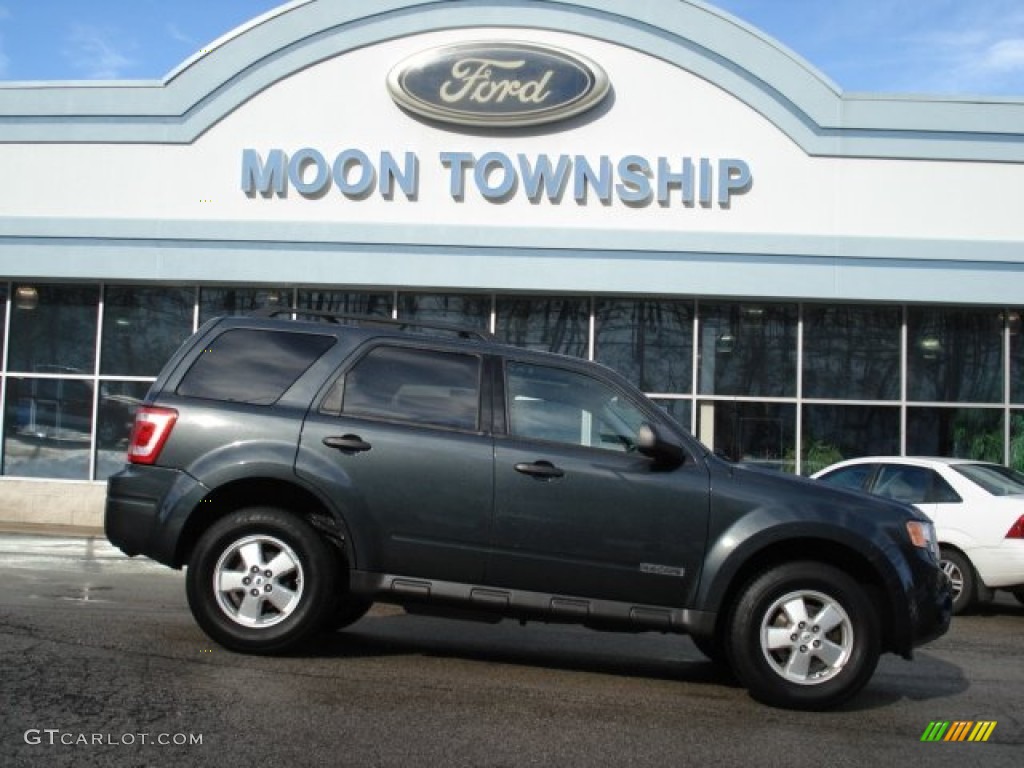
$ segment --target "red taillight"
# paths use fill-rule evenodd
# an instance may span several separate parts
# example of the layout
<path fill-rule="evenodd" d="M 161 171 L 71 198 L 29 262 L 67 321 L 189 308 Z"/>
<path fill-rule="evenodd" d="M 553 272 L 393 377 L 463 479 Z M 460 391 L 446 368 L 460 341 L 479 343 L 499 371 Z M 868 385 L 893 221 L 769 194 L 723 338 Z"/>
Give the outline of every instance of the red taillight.
<path fill-rule="evenodd" d="M 1021 515 L 1018 519 L 1011 527 L 1007 533 L 1005 538 L 1010 539 L 1024 539 L 1024 515 Z"/>
<path fill-rule="evenodd" d="M 170 434 L 178 415 L 175 409 L 145 406 L 137 410 L 128 448 L 128 462 L 138 464 L 154 464 Z"/>

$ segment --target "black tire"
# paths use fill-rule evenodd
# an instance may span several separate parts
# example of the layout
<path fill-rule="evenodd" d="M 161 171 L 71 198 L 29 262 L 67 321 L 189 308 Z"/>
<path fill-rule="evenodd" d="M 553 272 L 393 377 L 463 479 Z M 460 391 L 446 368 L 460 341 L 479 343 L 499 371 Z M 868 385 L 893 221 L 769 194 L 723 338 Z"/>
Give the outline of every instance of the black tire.
<path fill-rule="evenodd" d="M 953 584 L 953 602 L 952 611 L 954 615 L 960 615 L 970 610 L 975 604 L 977 600 L 977 578 L 973 566 L 965 556 L 956 550 L 945 548 L 941 549 L 941 567 Z"/>
<path fill-rule="evenodd" d="M 1024 604 L 1024 587 L 1018 587 L 1014 589 L 1013 588 L 1012 593 L 1019 603 Z"/>
<path fill-rule="evenodd" d="M 261 654 L 280 653 L 291 649 L 321 629 L 335 604 L 338 571 L 335 551 L 304 519 L 279 509 L 267 507 L 254 507 L 237 511 L 217 522 L 200 538 L 191 556 L 186 576 L 186 588 L 189 605 L 198 624 L 214 641 L 231 650 Z"/>
<path fill-rule="evenodd" d="M 793 709 L 822 709 L 836 706 L 859 692 L 872 677 L 880 655 L 879 619 L 863 588 L 845 572 L 825 564 L 814 562 L 795 562 L 776 567 L 753 579 L 743 592 L 731 616 L 728 644 L 730 664 L 737 677 L 755 699 L 769 705 Z"/>

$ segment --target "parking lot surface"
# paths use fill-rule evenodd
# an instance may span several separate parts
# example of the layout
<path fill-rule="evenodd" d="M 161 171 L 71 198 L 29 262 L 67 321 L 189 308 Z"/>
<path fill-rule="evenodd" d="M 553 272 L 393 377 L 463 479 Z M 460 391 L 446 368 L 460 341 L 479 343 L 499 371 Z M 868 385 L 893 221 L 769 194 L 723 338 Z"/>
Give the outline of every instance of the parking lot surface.
<path fill-rule="evenodd" d="M 856 766 L 898 760 L 907 765 L 1017 766 L 1024 751 L 1024 647 L 1024 607 L 1005 594 L 981 613 L 955 619 L 951 633 L 918 651 L 913 663 L 887 655 L 864 693 L 836 712 L 802 714 L 760 706 L 682 637 L 655 634 L 609 635 L 575 627 L 507 622 L 489 625 L 416 617 L 381 604 L 349 630 L 321 639 L 300 654 L 277 658 L 234 655 L 212 644 L 195 625 L 185 603 L 183 575 L 142 559 L 126 559 L 101 538 L 0 534 L 4 588 L 0 593 L 0 734 L 3 766 L 256 765 L 423 766 L 677 766 L 683 765 Z M 921 741 L 931 723 L 995 723 L 986 742 Z"/>

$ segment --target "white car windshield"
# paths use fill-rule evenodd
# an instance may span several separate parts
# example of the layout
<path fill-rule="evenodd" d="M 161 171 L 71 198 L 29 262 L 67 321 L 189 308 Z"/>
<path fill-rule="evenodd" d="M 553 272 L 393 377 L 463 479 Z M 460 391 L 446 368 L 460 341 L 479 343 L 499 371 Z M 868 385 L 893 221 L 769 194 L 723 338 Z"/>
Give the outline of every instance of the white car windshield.
<path fill-rule="evenodd" d="M 997 496 L 1024 495 L 1024 474 L 1000 465 L 999 464 L 959 464 L 951 467 L 956 471 L 991 494 Z"/>

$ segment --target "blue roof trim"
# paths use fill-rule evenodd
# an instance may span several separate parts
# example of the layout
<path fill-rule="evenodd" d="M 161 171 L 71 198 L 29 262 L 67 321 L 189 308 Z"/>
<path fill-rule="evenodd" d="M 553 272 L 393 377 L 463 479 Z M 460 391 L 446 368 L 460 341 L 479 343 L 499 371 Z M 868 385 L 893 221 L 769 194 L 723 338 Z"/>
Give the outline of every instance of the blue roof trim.
<path fill-rule="evenodd" d="M 809 259 L 817 257 L 942 262 L 947 261 L 967 265 L 1008 263 L 1022 267 L 1019 241 L 969 241 L 970 260 L 964 260 L 965 241 L 955 240 L 757 233 L 656 231 L 587 228 L 569 229 L 435 225 L 409 225 L 274 221 L 270 222 L 230 221 L 0 217 L 0 244 L 30 247 L 51 244 L 98 241 L 185 247 L 192 243 L 222 247 L 259 249 L 293 243 L 297 248 L 345 248 L 356 242 L 371 250 L 395 247 L 432 249 L 475 248 L 494 251 L 493 243 L 515 244 L 509 248 L 551 253 L 574 252 L 601 253 L 610 258 L 634 252 L 661 254 L 660 259 L 683 259 L 685 254 L 712 253 L 725 256 L 776 256 Z M 0 260 L 3 274 L 23 274 L 16 265 Z"/>
<path fill-rule="evenodd" d="M 216 42 L 207 54 L 194 57 L 159 82 L 0 84 L 0 142 L 61 142 L 190 143 L 247 100 L 285 77 L 345 51 L 420 32 L 481 26 L 533 27 L 589 36 L 643 51 L 688 70 L 726 90 L 771 121 L 809 154 L 823 156 L 969 160 L 1024 163 L 1024 100 L 968 98 L 934 98 L 844 93 L 799 57 L 737 19 L 696 0 L 626 4 L 618 0 L 381 0 L 371 4 L 297 0 L 257 19 Z"/>
<path fill-rule="evenodd" d="M 524 244 L 493 246 L 513 233 L 489 230 L 486 238 L 472 236 L 472 228 L 453 234 L 440 228 L 345 227 L 349 242 L 334 241 L 331 226 L 268 225 L 253 234 L 252 225 L 223 227 L 219 222 L 107 222 L 43 220 L 28 228 L 23 222 L 0 219 L 0 273 L 13 280 L 52 281 L 66 280 L 224 284 L 228 275 L 244 275 L 247 284 L 403 288 L 410 290 L 662 295 L 800 300 L 923 303 L 965 303 L 1017 307 L 1024 292 L 1024 264 L 1011 260 L 1014 243 L 973 243 L 971 263 L 952 260 L 955 243 L 847 238 L 834 248 L 826 248 L 825 239 L 787 236 L 761 237 L 714 234 L 678 238 L 645 233 L 644 246 L 663 246 L 638 251 L 635 234 L 628 238 L 620 232 L 548 233 L 543 246 L 533 236 Z"/>

